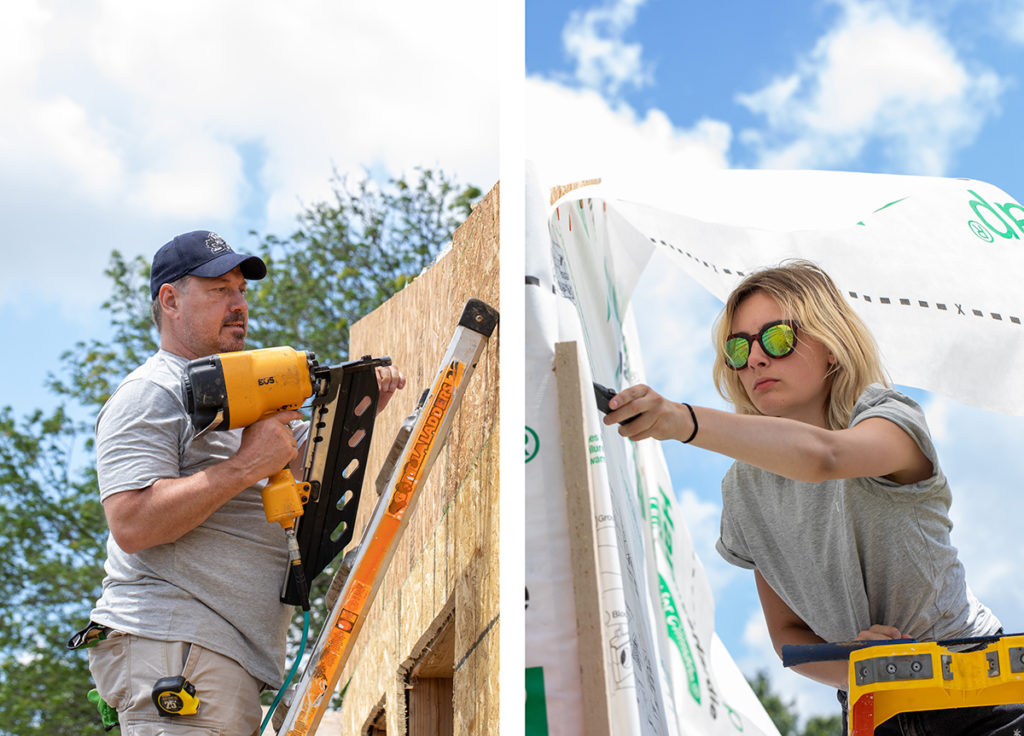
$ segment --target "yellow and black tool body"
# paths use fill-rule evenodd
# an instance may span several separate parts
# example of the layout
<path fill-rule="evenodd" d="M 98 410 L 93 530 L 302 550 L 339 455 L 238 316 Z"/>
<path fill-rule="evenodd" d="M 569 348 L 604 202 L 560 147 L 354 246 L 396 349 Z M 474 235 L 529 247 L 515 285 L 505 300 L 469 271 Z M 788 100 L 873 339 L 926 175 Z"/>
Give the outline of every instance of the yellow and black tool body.
<path fill-rule="evenodd" d="M 373 358 L 369 356 L 337 366 L 320 366 L 312 353 L 285 347 L 217 354 L 189 362 L 182 384 L 186 409 L 199 436 L 205 432 L 245 427 L 280 412 L 299 409 L 312 396 L 310 426 L 301 480 L 296 480 L 288 467 L 271 477 L 262 492 L 266 520 L 281 524 L 288 535 L 291 562 L 282 593 L 282 602 L 307 607 L 306 581 L 320 573 L 351 540 L 379 394 L 375 368 L 391 364 L 388 357 Z"/>
<path fill-rule="evenodd" d="M 186 408 L 200 432 L 244 427 L 283 411 L 299 409 L 313 393 L 316 372 L 319 367 L 314 354 L 285 347 L 263 349 L 217 354 L 191 361 L 187 367 L 184 385 Z"/>
<path fill-rule="evenodd" d="M 899 713 L 1019 703 L 1024 702 L 1024 634 L 1017 633 L 943 640 L 932 642 L 909 639 L 891 640 L 861 640 L 803 645 L 782 645 L 783 665 L 789 667 L 812 662 L 849 659 L 848 730 L 851 736 L 872 736 L 876 727 Z"/>
<path fill-rule="evenodd" d="M 298 409 L 313 394 L 314 374 L 318 366 L 313 354 L 294 350 L 288 346 L 257 350 L 218 354 L 190 362 L 184 380 L 184 393 L 186 406 L 199 435 L 212 430 L 224 430 L 245 427 L 281 412 Z M 310 484 L 296 481 L 291 471 L 286 467 L 270 478 L 262 493 L 267 521 L 280 523 L 287 531 L 302 513 L 309 494 Z"/>
<path fill-rule="evenodd" d="M 850 675 L 848 729 L 851 736 L 872 736 L 876 727 L 897 714 L 907 712 L 1024 703 L 1024 634 L 1011 634 L 934 642 L 905 642 L 885 644 L 850 652 Z M 971 646 L 967 651 L 954 651 L 965 646 Z"/>

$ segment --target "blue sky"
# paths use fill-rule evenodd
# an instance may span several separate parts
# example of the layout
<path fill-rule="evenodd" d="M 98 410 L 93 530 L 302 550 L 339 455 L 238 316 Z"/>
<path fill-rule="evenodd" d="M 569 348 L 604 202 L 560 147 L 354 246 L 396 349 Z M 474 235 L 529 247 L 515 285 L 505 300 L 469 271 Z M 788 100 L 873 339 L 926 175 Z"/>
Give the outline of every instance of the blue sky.
<path fill-rule="evenodd" d="M 526 2 L 526 153 L 550 184 L 597 178 L 643 183 L 653 193 L 664 183 L 721 168 L 818 169 L 975 178 L 991 182 L 1019 202 L 1024 198 L 1024 62 L 1024 1 L 941 0 L 937 2 L 846 0 L 693 3 L 664 0 Z M 1016 444 L 1024 429 L 1023 419 L 981 411 L 917 389 L 907 389 L 925 408 L 954 497 L 953 534 L 975 593 L 999 614 L 1008 631 L 1024 631 L 1024 601 L 1015 572 L 1020 559 L 1012 524 L 1000 521 L 1024 514 L 1024 504 L 1015 492 L 1024 468 Z M 782 669 L 770 647 L 750 573 L 726 565 L 714 550 L 720 515 L 720 479 L 731 460 L 673 442 L 663 445 L 685 517 L 716 594 L 716 626 L 721 637 L 745 673 L 767 668 L 780 691 L 797 701 L 804 715 L 837 711 L 832 691 Z M 710 384 L 710 326 L 721 305 L 658 255 L 635 291 L 634 301 L 649 383 L 675 400 L 726 408 Z"/>
<path fill-rule="evenodd" d="M 103 273 L 112 250 L 147 257 L 176 234 L 196 229 L 214 229 L 239 251 L 255 246 L 249 230 L 288 236 L 303 205 L 328 197 L 332 170 L 359 177 L 367 170 L 380 180 L 423 166 L 438 167 L 487 191 L 498 179 L 498 90 L 490 82 L 496 74 L 497 7 L 493 4 L 454 0 L 442 10 L 407 0 L 362 4 L 307 0 L 296 6 L 228 0 L 216 3 L 187 0 L 172 4 L 55 0 L 18 0 L 5 4 L 0 33 L 0 213 L 5 228 L 0 233 L 0 338 L 23 359 L 5 361 L 0 406 L 11 406 L 20 414 L 53 402 L 42 386 L 46 373 L 58 370 L 58 356 L 78 340 L 107 336 L 108 324 L 100 305 L 111 289 Z"/>

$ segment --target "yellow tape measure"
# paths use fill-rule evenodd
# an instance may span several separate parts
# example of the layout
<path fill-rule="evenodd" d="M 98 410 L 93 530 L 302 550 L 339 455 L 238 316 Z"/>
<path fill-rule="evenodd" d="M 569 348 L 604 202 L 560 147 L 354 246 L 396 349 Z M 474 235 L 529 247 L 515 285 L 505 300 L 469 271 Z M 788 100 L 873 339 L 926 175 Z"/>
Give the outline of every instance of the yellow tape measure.
<path fill-rule="evenodd" d="M 198 709 L 200 702 L 196 694 L 195 686 L 184 677 L 180 676 L 161 678 L 153 687 L 152 698 L 161 716 L 169 717 L 195 714 Z"/>

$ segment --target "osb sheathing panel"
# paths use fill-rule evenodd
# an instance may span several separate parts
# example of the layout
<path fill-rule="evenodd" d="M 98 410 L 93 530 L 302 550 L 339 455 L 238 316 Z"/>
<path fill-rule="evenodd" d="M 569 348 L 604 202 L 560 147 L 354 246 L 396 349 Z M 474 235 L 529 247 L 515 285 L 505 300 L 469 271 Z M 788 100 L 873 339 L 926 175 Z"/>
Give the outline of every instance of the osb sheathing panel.
<path fill-rule="evenodd" d="M 455 653 L 454 696 L 455 734 L 498 732 L 498 567 L 499 325 L 478 362 L 446 444 L 434 464 L 340 680 L 340 686 L 351 681 L 344 700 L 341 731 L 324 732 L 355 736 L 384 697 L 388 734 L 405 735 L 405 675 L 416 650 L 444 620 L 445 607 L 455 600 Z M 408 380 L 376 422 L 354 539 L 359 539 L 377 498 L 372 485 L 403 419 L 411 412 L 422 391 L 431 384 L 467 299 L 479 298 L 500 311 L 498 189 L 496 184 L 455 234 L 452 248 L 426 272 L 379 308 L 352 326 L 349 357 L 389 355 Z"/>
<path fill-rule="evenodd" d="M 499 443 L 495 440 L 485 447 L 483 461 L 477 467 L 479 472 L 470 472 L 461 488 L 456 509 L 456 530 L 458 539 L 477 539 L 477 545 L 457 544 L 456 551 L 457 579 L 455 589 L 455 666 L 454 681 L 456 734 L 498 733 L 489 727 L 498 724 L 498 643 L 499 579 L 496 561 L 499 553 L 498 532 L 499 499 L 497 493 L 490 493 L 488 487 L 492 481 L 488 469 L 498 467 Z"/>

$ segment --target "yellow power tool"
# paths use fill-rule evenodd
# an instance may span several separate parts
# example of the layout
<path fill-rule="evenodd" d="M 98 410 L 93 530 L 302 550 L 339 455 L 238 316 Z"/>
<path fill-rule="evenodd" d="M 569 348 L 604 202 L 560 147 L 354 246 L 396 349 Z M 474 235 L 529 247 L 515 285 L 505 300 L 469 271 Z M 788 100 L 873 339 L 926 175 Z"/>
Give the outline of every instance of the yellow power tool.
<path fill-rule="evenodd" d="M 308 609 L 308 580 L 318 575 L 351 539 L 379 392 L 374 369 L 392 363 L 388 357 L 367 357 L 337 366 L 320 366 L 313 353 L 277 347 L 212 355 L 188 362 L 183 380 L 184 402 L 199 436 L 209 431 L 243 428 L 280 412 L 298 409 L 312 396 L 310 425 L 301 481 L 297 481 L 288 467 L 270 477 L 261 494 L 267 521 L 281 524 L 287 536 L 290 563 L 281 601 Z"/>
<path fill-rule="evenodd" d="M 217 354 L 188 363 L 183 384 L 186 407 L 199 436 L 209 431 L 241 428 L 281 412 L 298 409 L 313 394 L 319 366 L 313 354 L 286 347 L 277 347 L 256 350 Z M 293 527 L 296 518 L 302 515 L 310 490 L 310 483 L 296 481 L 290 469 L 284 468 L 269 479 L 261 494 L 267 522 L 277 522 L 287 531 Z"/>

